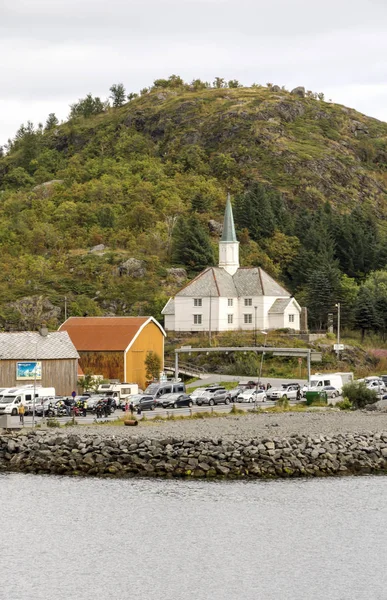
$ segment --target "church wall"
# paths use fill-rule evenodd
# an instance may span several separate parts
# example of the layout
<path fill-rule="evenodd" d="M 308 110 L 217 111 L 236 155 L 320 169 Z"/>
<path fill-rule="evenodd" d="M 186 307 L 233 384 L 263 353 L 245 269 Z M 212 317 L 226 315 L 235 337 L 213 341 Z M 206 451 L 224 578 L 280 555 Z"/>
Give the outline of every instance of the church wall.
<path fill-rule="evenodd" d="M 238 328 L 244 330 L 254 330 L 256 326 L 257 330 L 259 330 L 264 328 L 264 298 L 261 296 L 257 297 L 252 297 L 252 306 L 245 306 L 244 302 L 246 297 L 239 298 L 239 323 Z M 244 322 L 244 314 L 252 314 L 252 322 L 249 324 Z M 256 313 L 257 317 L 255 321 L 255 305 L 257 309 Z"/>
<path fill-rule="evenodd" d="M 300 312 L 297 306 L 292 301 L 285 310 L 284 315 L 284 327 L 293 329 L 296 331 L 300 331 Z M 289 322 L 289 314 L 293 314 L 294 316 L 294 321 L 293 323 Z"/>
<path fill-rule="evenodd" d="M 191 331 L 193 332 L 208 331 L 211 317 L 211 331 L 219 331 L 219 297 L 202 298 L 202 306 L 198 307 L 194 306 L 194 298 L 190 297 L 177 297 L 175 299 L 175 320 L 174 331 Z M 202 324 L 194 324 L 194 315 L 202 315 Z"/>

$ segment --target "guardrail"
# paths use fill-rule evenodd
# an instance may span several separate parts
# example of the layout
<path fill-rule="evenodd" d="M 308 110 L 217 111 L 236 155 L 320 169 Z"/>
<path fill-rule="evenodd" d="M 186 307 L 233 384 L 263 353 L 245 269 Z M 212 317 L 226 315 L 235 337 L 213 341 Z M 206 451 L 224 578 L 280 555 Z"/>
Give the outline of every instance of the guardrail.
<path fill-rule="evenodd" d="M 197 375 L 202 376 L 207 374 L 207 371 L 202 367 L 188 363 L 179 363 L 179 373 L 193 376 Z M 164 370 L 171 371 L 175 372 L 175 367 L 174 363 L 166 361 L 164 364 Z"/>

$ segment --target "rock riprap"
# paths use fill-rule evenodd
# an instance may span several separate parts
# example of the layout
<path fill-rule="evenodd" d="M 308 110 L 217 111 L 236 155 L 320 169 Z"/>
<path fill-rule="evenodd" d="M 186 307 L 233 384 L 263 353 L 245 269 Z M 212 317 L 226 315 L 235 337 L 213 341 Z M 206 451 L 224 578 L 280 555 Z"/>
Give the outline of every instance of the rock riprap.
<path fill-rule="evenodd" d="M 319 436 L 293 435 L 285 438 L 277 437 L 264 437 L 231 441 L 219 438 L 187 439 L 170 438 L 158 439 L 139 437 L 102 437 L 97 434 L 71 433 L 54 433 L 46 431 L 31 431 L 26 433 L 0 435 L 0 471 L 23 472 L 29 473 L 115 477 L 151 476 L 164 477 L 231 478 L 270 478 L 361 474 L 387 471 L 387 433 L 351 433 Z"/>

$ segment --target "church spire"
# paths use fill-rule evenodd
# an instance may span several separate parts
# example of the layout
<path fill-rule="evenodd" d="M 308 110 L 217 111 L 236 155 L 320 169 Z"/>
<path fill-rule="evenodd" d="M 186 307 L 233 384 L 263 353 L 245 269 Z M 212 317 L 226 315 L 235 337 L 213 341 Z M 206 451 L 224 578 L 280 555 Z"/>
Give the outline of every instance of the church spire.
<path fill-rule="evenodd" d="M 230 193 L 228 193 L 227 197 L 225 213 L 224 218 L 223 228 L 221 242 L 236 242 L 237 240 L 235 230 L 231 201 L 230 197 Z"/>
<path fill-rule="evenodd" d="M 230 194 L 228 193 L 226 204 L 222 236 L 219 245 L 219 267 L 224 268 L 229 274 L 234 275 L 239 267 L 239 242 L 237 241 L 233 216 Z"/>

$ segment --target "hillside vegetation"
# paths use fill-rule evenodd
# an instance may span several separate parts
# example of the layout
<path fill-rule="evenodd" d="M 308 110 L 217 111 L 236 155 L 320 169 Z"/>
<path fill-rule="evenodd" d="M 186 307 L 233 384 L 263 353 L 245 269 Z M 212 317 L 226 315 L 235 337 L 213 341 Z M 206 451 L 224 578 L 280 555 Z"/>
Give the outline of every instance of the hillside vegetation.
<path fill-rule="evenodd" d="M 44 320 L 54 328 L 64 318 L 64 296 L 71 315 L 127 314 L 154 314 L 157 318 L 167 297 L 181 286 L 186 275 L 169 267 L 184 267 L 188 276 L 217 258 L 217 246 L 227 190 L 231 191 L 243 265 L 260 265 L 289 288 L 309 309 L 313 326 L 324 327 L 327 314 L 338 300 L 344 304 L 343 319 L 350 326 L 385 331 L 382 302 L 387 302 L 386 276 L 387 250 L 386 216 L 387 198 L 387 124 L 365 116 L 351 109 L 316 98 L 316 94 L 291 93 L 276 86 L 238 87 L 237 81 L 226 84 L 217 78 L 214 88 L 197 80 L 188 86 L 177 76 L 158 81 L 139 96 L 112 93 L 113 106 L 90 95 L 72 105 L 69 120 L 60 124 L 52 113 L 44 126 L 23 125 L 0 157 L 0 325 L 5 329 L 35 328 Z M 99 243 L 106 247 L 89 252 Z"/>

